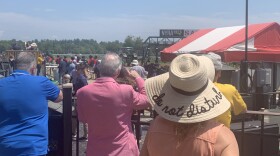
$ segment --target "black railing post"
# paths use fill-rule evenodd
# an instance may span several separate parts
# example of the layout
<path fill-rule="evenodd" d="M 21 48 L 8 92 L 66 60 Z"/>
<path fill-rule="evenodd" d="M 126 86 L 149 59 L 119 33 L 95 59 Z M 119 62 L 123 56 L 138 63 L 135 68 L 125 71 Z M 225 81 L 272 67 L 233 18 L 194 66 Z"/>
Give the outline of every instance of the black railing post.
<path fill-rule="evenodd" d="M 45 66 L 47 66 L 46 62 L 44 63 L 42 69 L 43 67 L 43 76 L 47 76 L 47 67 Z"/>
<path fill-rule="evenodd" d="M 241 154 L 239 155 L 244 156 L 244 140 L 245 126 L 245 122 L 244 124 L 245 120 L 244 122 L 245 118 L 245 115 L 247 114 L 242 114 L 242 123 L 241 127 L 242 125 L 241 129 L 242 127 L 241 132 L 242 130 L 241 137 L 241 146 L 240 144 L 241 148 L 240 150 Z"/>
<path fill-rule="evenodd" d="M 262 114 L 261 117 L 261 130 L 260 143 L 260 152 L 261 156 L 265 156 L 263 154 L 263 143 L 264 129 L 264 114 Z"/>
<path fill-rule="evenodd" d="M 272 86 L 273 92 L 276 92 L 278 88 L 277 87 L 277 76 L 272 76 L 273 81 L 271 82 L 273 82 Z M 277 63 L 273 63 L 273 69 L 272 67 L 273 71 L 272 75 L 277 75 Z M 273 94 L 272 97 L 273 98 L 272 103 L 274 107 L 277 103 L 276 102 L 276 94 Z"/>
<path fill-rule="evenodd" d="M 63 151 L 63 156 L 72 156 L 72 133 L 71 135 L 72 127 L 72 121 L 71 123 L 72 115 L 72 83 L 66 83 L 68 84 L 63 84 L 63 121 L 63 146 L 64 144 Z"/>
<path fill-rule="evenodd" d="M 75 119 L 77 124 L 76 127 L 76 132 L 77 130 L 76 137 L 76 156 L 79 156 L 79 134 L 80 136 L 79 131 L 79 122 L 78 117 L 76 112 L 76 119 Z"/>

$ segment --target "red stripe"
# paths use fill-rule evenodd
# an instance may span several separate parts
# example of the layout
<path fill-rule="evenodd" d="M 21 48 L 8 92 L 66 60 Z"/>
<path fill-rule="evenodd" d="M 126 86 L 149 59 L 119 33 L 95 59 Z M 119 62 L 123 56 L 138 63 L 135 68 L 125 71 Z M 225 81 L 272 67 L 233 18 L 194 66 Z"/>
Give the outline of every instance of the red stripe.
<path fill-rule="evenodd" d="M 164 49 L 164 50 L 160 52 L 164 53 L 172 53 L 177 51 L 183 47 L 197 39 L 211 31 L 215 29 L 203 29 L 201 30 L 200 30 L 189 36 L 180 41 L 169 47 Z"/>
<path fill-rule="evenodd" d="M 259 61 L 270 62 L 280 62 L 280 51 L 276 52 L 248 52 L 248 61 L 256 61 L 261 62 Z M 227 62 L 241 62 L 239 61 L 244 60 L 245 52 L 243 51 L 234 51 L 232 52 L 224 52 L 224 61 Z"/>
<path fill-rule="evenodd" d="M 266 32 L 264 33 L 259 34 L 254 37 L 255 39 L 254 45 L 258 50 L 259 51 L 264 51 L 262 50 L 269 51 L 280 51 L 280 28 L 279 24 L 275 23 L 264 31 Z"/>
<path fill-rule="evenodd" d="M 218 42 L 212 46 L 204 50 L 206 52 L 210 52 L 222 51 L 226 50 L 236 44 L 241 43 L 245 41 L 245 26 L 244 28 L 231 35 L 230 35 L 224 39 L 219 42 Z M 276 23 L 265 23 L 263 24 L 259 24 L 249 25 L 248 28 L 248 37 L 249 39 L 257 35 L 267 28 Z"/>

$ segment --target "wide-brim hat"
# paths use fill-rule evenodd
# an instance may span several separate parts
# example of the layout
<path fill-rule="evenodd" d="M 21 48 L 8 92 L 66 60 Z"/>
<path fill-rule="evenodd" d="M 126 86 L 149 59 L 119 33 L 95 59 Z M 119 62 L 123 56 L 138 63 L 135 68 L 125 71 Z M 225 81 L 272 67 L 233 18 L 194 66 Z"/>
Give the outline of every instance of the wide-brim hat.
<path fill-rule="evenodd" d="M 145 81 L 145 87 L 147 94 L 149 100 L 152 105 L 157 113 L 162 117 L 168 120 L 181 123 L 195 123 L 204 121 L 212 119 L 220 115 L 229 109 L 230 105 L 229 101 L 225 97 L 217 88 L 208 77 L 207 77 L 209 73 L 207 73 L 210 65 L 213 68 L 214 68 L 211 60 L 205 61 L 206 57 L 197 56 L 190 54 L 183 54 L 176 57 L 171 63 L 170 67 L 169 72 L 155 77 L 150 78 Z M 209 72 L 215 71 L 213 69 Z"/>

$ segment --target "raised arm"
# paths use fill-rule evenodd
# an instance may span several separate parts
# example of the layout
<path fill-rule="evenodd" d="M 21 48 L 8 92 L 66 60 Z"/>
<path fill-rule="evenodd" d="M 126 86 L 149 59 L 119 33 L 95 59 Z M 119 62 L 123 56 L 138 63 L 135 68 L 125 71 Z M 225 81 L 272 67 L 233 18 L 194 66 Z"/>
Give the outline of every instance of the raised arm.
<path fill-rule="evenodd" d="M 138 90 L 138 92 L 134 91 L 133 92 L 133 99 L 134 109 L 144 109 L 150 106 L 146 93 L 144 86 L 144 81 L 140 76 L 135 70 L 131 70 L 133 71 L 130 71 L 130 77 L 135 80 Z"/>

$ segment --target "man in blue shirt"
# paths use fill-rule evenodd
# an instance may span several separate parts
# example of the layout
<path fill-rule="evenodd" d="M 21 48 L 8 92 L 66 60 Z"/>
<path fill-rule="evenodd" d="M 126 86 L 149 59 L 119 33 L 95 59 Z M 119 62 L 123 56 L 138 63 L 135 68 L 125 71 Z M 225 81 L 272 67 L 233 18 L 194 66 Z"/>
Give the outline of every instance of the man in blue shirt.
<path fill-rule="evenodd" d="M 30 52 L 20 52 L 16 60 L 16 70 L 8 77 L 0 79 L 0 156 L 38 156 L 47 154 L 48 146 L 48 100 L 55 102 L 60 102 L 63 98 L 62 91 L 44 76 L 33 76 L 30 74 L 30 70 L 36 63 L 35 55 Z"/>

